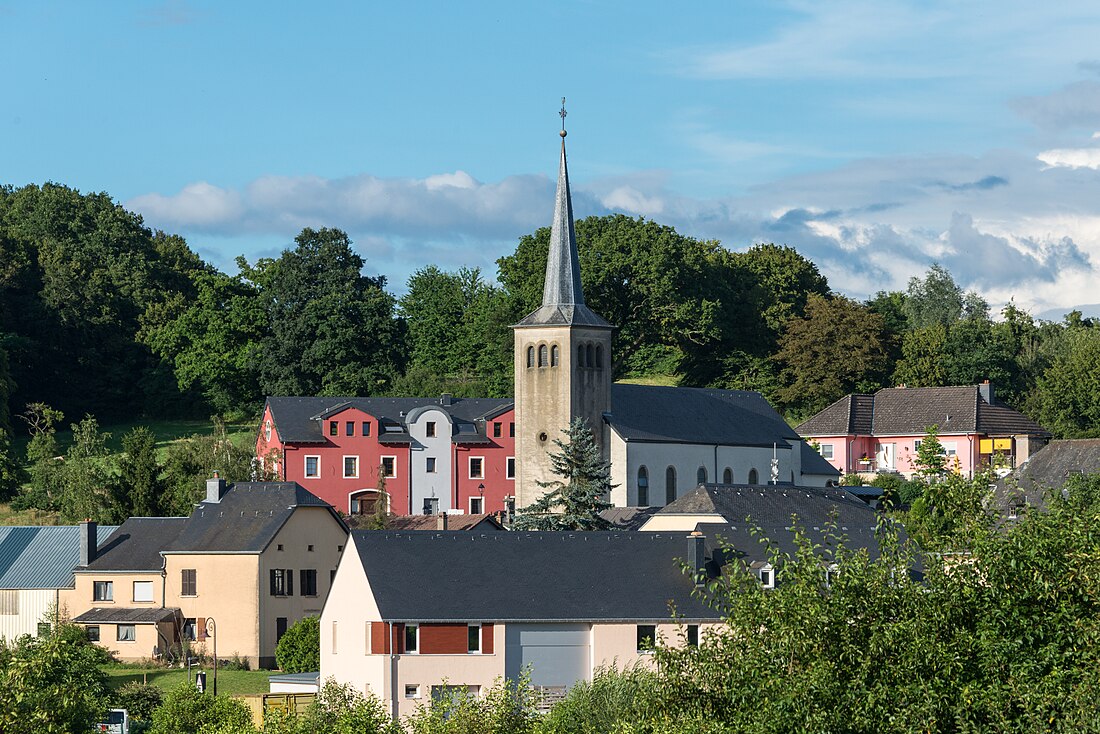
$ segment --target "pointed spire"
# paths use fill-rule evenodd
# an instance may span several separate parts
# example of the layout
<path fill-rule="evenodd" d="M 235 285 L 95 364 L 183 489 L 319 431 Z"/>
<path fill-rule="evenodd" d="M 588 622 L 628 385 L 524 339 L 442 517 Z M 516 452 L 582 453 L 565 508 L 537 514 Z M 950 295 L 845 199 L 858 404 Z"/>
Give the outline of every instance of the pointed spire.
<path fill-rule="evenodd" d="M 542 306 L 584 305 L 579 262 L 568 177 L 565 140 L 564 118 L 565 114 L 563 98 L 562 118 L 563 124 L 559 171 L 544 285 Z"/>

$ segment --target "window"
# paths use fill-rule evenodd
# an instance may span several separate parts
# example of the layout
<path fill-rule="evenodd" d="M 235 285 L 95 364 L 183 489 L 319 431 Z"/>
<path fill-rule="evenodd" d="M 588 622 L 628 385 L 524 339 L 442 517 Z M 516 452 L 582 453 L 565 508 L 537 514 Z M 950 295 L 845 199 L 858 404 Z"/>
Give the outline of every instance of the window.
<path fill-rule="evenodd" d="M 705 484 L 707 481 L 707 472 L 706 468 L 701 466 L 697 471 L 697 484 Z"/>
<path fill-rule="evenodd" d="M 358 456 L 343 456 L 343 474 L 344 478 L 358 478 Z"/>
<path fill-rule="evenodd" d="M 97 625 L 94 625 L 85 627 L 87 639 L 90 642 L 100 642 L 100 627 Z"/>
<path fill-rule="evenodd" d="M 666 504 L 672 503 L 676 498 L 676 472 L 674 466 L 668 466 L 666 470 Z"/>
<path fill-rule="evenodd" d="M 733 475 L 732 471 L 730 467 L 725 467 L 723 474 L 723 484 L 729 485 L 733 483 Z"/>
<path fill-rule="evenodd" d="M 181 634 L 184 639 L 190 641 L 196 641 L 197 637 L 196 630 L 196 618 L 186 618 L 181 630 Z"/>
<path fill-rule="evenodd" d="M 397 476 L 396 469 L 396 456 L 383 456 L 381 459 L 381 465 L 382 475 L 386 478 L 394 478 Z"/>
<path fill-rule="evenodd" d="M 502 424 L 499 422 L 493 422 L 493 438 L 500 438 L 502 435 Z"/>
<path fill-rule="evenodd" d="M 314 552 L 314 545 L 312 544 L 308 544 L 307 547 L 307 552 Z"/>
<path fill-rule="evenodd" d="M 593 368 L 598 366 L 595 361 L 594 350 L 594 346 L 591 344 L 587 344 L 585 348 L 586 352 L 586 362 L 588 367 Z"/>
<path fill-rule="evenodd" d="M 748 484 L 753 485 L 758 484 L 759 479 L 757 470 L 754 468 L 749 471 L 748 478 Z"/>
<path fill-rule="evenodd" d="M 93 601 L 113 601 L 113 581 L 93 581 Z"/>
<path fill-rule="evenodd" d="M 331 636 L 332 654 L 338 654 L 338 646 L 337 642 L 338 634 L 338 622 L 333 620 L 331 630 Z"/>
<path fill-rule="evenodd" d="M 775 577 L 774 568 L 769 564 L 761 568 L 758 573 L 761 583 L 764 588 L 775 588 Z"/>
<path fill-rule="evenodd" d="M 288 619 L 285 617 L 276 617 L 276 641 L 277 643 L 286 632 L 288 627 Z"/>
<path fill-rule="evenodd" d="M 514 438 L 515 436 L 515 424 L 514 422 L 510 422 L 509 427 L 509 437 Z"/>
<path fill-rule="evenodd" d="M 371 434 L 371 421 L 362 421 L 361 426 L 361 435 L 368 438 Z"/>
<path fill-rule="evenodd" d="M 38 622 L 36 629 L 37 637 L 42 638 L 48 637 L 51 632 L 51 624 L 47 622 Z"/>
<path fill-rule="evenodd" d="M 133 602 L 153 602 L 153 581 L 133 581 Z"/>
<path fill-rule="evenodd" d="M 949 457 L 953 457 L 957 455 L 957 442 L 944 442 L 942 443 L 944 454 Z"/>
<path fill-rule="evenodd" d="M 334 437 L 338 435 L 338 421 L 329 421 L 329 435 Z"/>
<path fill-rule="evenodd" d="M 305 456 L 304 459 L 305 463 L 304 476 L 307 478 L 316 478 L 320 477 L 320 472 L 319 468 L 320 462 L 320 456 Z"/>
<path fill-rule="evenodd" d="M 539 345 L 538 352 L 538 367 L 546 367 L 548 364 L 548 350 L 546 345 Z"/>
<path fill-rule="evenodd" d="M 284 549 L 284 545 L 282 544 L 277 544 L 277 551 L 282 552 Z"/>
<path fill-rule="evenodd" d="M 470 514 L 482 514 L 484 510 L 484 497 L 472 497 L 469 502 L 470 510 Z"/>
<path fill-rule="evenodd" d="M 648 506 L 649 502 L 649 491 L 648 470 L 644 465 L 638 468 L 637 481 L 637 502 L 638 506 Z"/>
<path fill-rule="evenodd" d="M 595 360 L 594 367 L 597 369 L 602 369 L 604 364 L 603 355 L 603 351 L 602 346 L 597 345 L 595 349 Z"/>
<path fill-rule="evenodd" d="M 20 606 L 20 594 L 19 590 L 7 589 L 9 590 L 0 590 L 0 615 L 11 616 L 18 615 Z"/>
<path fill-rule="evenodd" d="M 271 435 L 272 425 L 270 420 L 266 420 L 264 426 L 264 430 L 265 442 L 269 442 L 271 439 Z"/>
<path fill-rule="evenodd" d="M 473 479 L 476 478 L 480 479 L 484 477 L 484 461 L 483 457 L 469 457 L 469 478 Z"/>
<path fill-rule="evenodd" d="M 406 684 L 404 688 L 405 693 L 404 694 L 406 699 L 420 699 L 420 688 L 419 684 Z"/>
<path fill-rule="evenodd" d="M 132 624 L 119 624 L 117 627 L 117 633 L 116 638 L 118 642 L 136 642 L 136 626 Z"/>
<path fill-rule="evenodd" d="M 585 345 L 579 345 L 577 349 L 577 359 L 578 367 L 583 368 L 587 367 L 586 354 Z"/>
<path fill-rule="evenodd" d="M 699 642 L 699 625 L 694 624 L 692 625 L 687 625 L 686 630 L 686 641 L 689 646 L 698 646 Z"/>
<path fill-rule="evenodd" d="M 427 473 L 437 473 L 436 462 L 436 457 L 426 457 L 426 465 L 425 469 Z"/>
<path fill-rule="evenodd" d="M 287 569 L 271 569 L 269 573 L 270 575 L 270 595 L 275 596 L 293 596 L 293 574 L 291 570 Z"/>
<path fill-rule="evenodd" d="M 481 650 L 481 624 L 468 624 L 468 653 L 479 653 Z"/>
<path fill-rule="evenodd" d="M 431 438 L 436 436 L 436 424 L 434 421 L 426 422 L 426 437 Z"/>
<path fill-rule="evenodd" d="M 527 349 L 527 357 L 526 359 L 527 367 L 530 368 L 534 367 L 535 363 L 534 358 L 534 347 L 530 345 Z"/>
<path fill-rule="evenodd" d="M 833 444 L 820 444 L 820 453 L 823 458 L 832 460 L 834 457 L 833 448 Z"/>
<path fill-rule="evenodd" d="M 637 625 L 637 643 L 636 648 L 638 652 L 652 652 L 655 646 L 656 638 L 656 625 Z"/>
<path fill-rule="evenodd" d="M 314 597 L 318 595 L 317 586 L 317 571 L 314 569 L 301 569 L 300 576 L 301 596 Z"/>
<path fill-rule="evenodd" d="M 506 457 L 506 478 L 513 480 L 515 479 L 515 457 Z"/>
<path fill-rule="evenodd" d="M 825 586 L 830 588 L 835 581 L 838 573 L 839 565 L 834 563 L 827 566 L 825 570 Z"/>
<path fill-rule="evenodd" d="M 556 344 L 551 347 L 551 361 L 550 363 L 552 367 L 558 367 L 560 358 L 559 348 Z"/>
<path fill-rule="evenodd" d="M 1008 518 L 1013 520 L 1018 519 L 1022 515 L 1023 515 L 1026 509 L 1026 504 L 1020 503 L 1013 503 L 1009 510 Z"/>
<path fill-rule="evenodd" d="M 416 653 L 418 649 L 419 631 L 419 625 L 415 624 L 406 624 L 404 630 L 404 652 L 409 653 Z"/>
<path fill-rule="evenodd" d="M 181 569 L 181 596 L 197 596 L 197 569 Z"/>

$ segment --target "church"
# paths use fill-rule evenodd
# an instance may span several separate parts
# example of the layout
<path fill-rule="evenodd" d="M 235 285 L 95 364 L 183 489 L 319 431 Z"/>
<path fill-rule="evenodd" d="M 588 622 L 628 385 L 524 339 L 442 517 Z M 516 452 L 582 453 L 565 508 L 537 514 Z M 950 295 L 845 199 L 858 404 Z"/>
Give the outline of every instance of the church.
<path fill-rule="evenodd" d="M 614 488 L 610 500 L 614 506 L 665 506 L 700 484 L 825 486 L 838 480 L 840 473 L 804 441 L 758 392 L 616 384 L 611 377 L 613 326 L 585 304 L 574 224 L 563 130 L 542 305 L 514 326 L 514 400 L 433 398 L 269 397 L 257 439 L 257 459 L 282 480 L 296 481 L 344 513 L 372 513 L 380 500 L 394 515 L 436 511 L 478 514 L 527 507 L 543 492 L 538 482 L 553 481 L 550 458 L 557 440 L 575 417 L 586 419 L 611 466 Z"/>

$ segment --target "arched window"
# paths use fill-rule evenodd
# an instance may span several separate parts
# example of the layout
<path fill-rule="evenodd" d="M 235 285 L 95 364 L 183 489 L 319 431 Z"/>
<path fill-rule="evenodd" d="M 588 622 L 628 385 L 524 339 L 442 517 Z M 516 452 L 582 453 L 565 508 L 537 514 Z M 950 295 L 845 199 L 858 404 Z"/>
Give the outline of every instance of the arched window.
<path fill-rule="evenodd" d="M 676 469 L 672 466 L 668 466 L 666 470 L 666 504 L 672 503 L 676 498 Z"/>
<path fill-rule="evenodd" d="M 648 470 L 644 465 L 638 468 L 637 485 L 637 500 L 638 506 L 648 506 L 649 502 L 648 495 Z"/>
<path fill-rule="evenodd" d="M 598 366 L 595 361 L 594 352 L 594 348 L 592 344 L 588 344 L 586 347 L 586 360 L 589 367 L 594 368 Z"/>
<path fill-rule="evenodd" d="M 733 484 L 733 475 L 732 471 L 730 467 L 725 467 L 723 475 L 723 484 L 729 485 Z"/>
<path fill-rule="evenodd" d="M 547 366 L 548 362 L 548 351 L 547 346 L 544 344 L 538 346 L 538 366 L 543 367 Z"/>
<path fill-rule="evenodd" d="M 604 365 L 603 356 L 603 351 L 602 346 L 597 345 L 595 349 L 595 364 L 594 366 L 598 369 L 603 369 Z"/>
<path fill-rule="evenodd" d="M 578 367 L 583 368 L 587 367 L 585 346 L 580 344 L 577 348 L 577 357 Z"/>
<path fill-rule="evenodd" d="M 551 361 L 550 363 L 552 367 L 557 367 L 559 364 L 559 348 L 556 344 L 551 347 Z"/>
<path fill-rule="evenodd" d="M 529 346 L 527 349 L 527 367 L 532 369 L 535 365 L 535 351 L 533 346 Z"/>
<path fill-rule="evenodd" d="M 753 485 L 757 485 L 759 481 L 758 474 L 757 470 L 754 468 L 749 471 L 748 478 L 748 484 Z"/>
<path fill-rule="evenodd" d="M 705 467 L 700 466 L 697 472 L 697 484 L 705 484 L 707 481 L 707 471 Z"/>

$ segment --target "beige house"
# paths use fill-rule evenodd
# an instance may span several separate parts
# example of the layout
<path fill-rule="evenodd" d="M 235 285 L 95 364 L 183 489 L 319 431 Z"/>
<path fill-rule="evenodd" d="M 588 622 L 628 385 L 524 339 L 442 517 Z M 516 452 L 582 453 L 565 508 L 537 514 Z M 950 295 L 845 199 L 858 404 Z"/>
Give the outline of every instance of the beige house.
<path fill-rule="evenodd" d="M 353 531 L 321 619 L 321 674 L 380 697 L 394 718 L 409 715 L 417 706 L 461 688 L 481 693 L 503 678 L 518 679 L 526 668 L 530 673 L 530 683 L 552 700 L 580 680 L 588 680 L 599 665 L 623 665 L 646 658 L 653 639 L 660 637 L 673 644 L 697 643 L 702 629 L 719 621 L 718 614 L 691 595 L 696 581 L 681 570 L 686 562 L 711 577 L 716 571 L 703 537 L 679 533 L 490 533 Z M 680 617 L 674 624 L 672 607 Z"/>
<path fill-rule="evenodd" d="M 74 621 L 88 628 L 89 635 L 124 661 L 176 655 L 184 643 L 199 644 L 220 658 L 238 655 L 254 666 L 273 667 L 278 638 L 300 618 L 320 614 L 347 537 L 347 528 L 331 507 L 295 483 L 238 483 L 227 487 L 222 479 L 209 480 L 207 497 L 188 518 L 131 518 L 105 541 L 85 566 L 75 569 L 76 585 L 65 601 L 76 614 Z"/>

